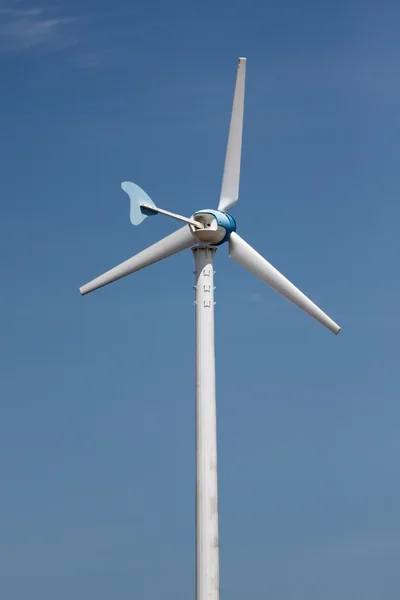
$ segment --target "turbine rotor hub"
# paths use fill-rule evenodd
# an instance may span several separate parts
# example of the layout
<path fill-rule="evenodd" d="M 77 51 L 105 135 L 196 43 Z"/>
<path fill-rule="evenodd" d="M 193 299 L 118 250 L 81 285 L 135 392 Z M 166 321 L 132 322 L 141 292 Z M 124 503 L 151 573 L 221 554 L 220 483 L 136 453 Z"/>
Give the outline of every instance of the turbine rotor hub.
<path fill-rule="evenodd" d="M 200 242 L 205 242 L 214 245 L 220 245 L 228 240 L 232 232 L 236 231 L 236 223 L 234 219 L 231 215 L 220 211 L 209 209 L 197 211 L 192 215 L 192 219 L 198 222 L 202 225 L 202 229 L 197 229 L 191 225 L 190 227 Z"/>

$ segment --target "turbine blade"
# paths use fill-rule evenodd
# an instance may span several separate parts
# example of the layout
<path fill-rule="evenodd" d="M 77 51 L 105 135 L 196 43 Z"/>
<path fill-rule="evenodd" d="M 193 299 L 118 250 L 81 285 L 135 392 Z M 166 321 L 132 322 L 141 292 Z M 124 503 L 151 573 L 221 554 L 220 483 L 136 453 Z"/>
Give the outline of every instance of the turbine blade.
<path fill-rule="evenodd" d="M 240 169 L 242 140 L 245 87 L 246 58 L 239 58 L 235 89 L 231 117 L 228 141 L 225 162 L 221 193 L 218 210 L 226 212 L 237 202 L 239 195 Z"/>
<path fill-rule="evenodd" d="M 268 262 L 257 252 L 239 236 L 234 232 L 232 232 L 230 238 L 229 254 L 232 259 L 251 273 L 295 304 L 335 334 L 338 334 L 341 328 L 297 288 Z"/>
<path fill-rule="evenodd" d="M 80 288 L 80 293 L 84 295 L 117 280 L 179 252 L 197 243 L 198 241 L 188 225 L 187 225 L 142 251 L 136 255 L 98 277 Z"/>

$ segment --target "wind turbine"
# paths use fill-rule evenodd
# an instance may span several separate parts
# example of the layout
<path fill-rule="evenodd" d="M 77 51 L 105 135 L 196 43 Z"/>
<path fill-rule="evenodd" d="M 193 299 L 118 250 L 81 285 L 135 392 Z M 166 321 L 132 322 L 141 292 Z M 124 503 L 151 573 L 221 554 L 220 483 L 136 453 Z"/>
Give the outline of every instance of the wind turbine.
<path fill-rule="evenodd" d="M 138 226 L 147 216 L 162 214 L 184 222 L 183 227 L 83 286 L 79 291 L 84 295 L 192 246 L 195 262 L 196 371 L 196 600 L 219 600 L 219 551 L 218 528 L 217 455 L 214 328 L 214 278 L 213 263 L 217 247 L 227 242 L 229 246 L 229 255 L 236 262 L 303 310 L 335 334 L 340 331 L 340 327 L 245 241 L 236 232 L 236 222 L 229 212 L 238 200 L 240 172 L 244 103 L 246 58 L 239 58 L 221 193 L 218 209 L 204 209 L 196 212 L 189 218 L 158 208 L 145 192 L 134 183 L 125 182 L 120 185 L 130 198 L 131 223 Z"/>

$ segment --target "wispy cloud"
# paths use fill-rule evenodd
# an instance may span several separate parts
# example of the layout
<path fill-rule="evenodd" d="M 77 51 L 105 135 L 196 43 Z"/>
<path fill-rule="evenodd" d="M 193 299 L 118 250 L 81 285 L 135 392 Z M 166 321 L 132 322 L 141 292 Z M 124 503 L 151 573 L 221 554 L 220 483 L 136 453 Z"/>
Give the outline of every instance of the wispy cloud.
<path fill-rule="evenodd" d="M 28 0 L 0 0 L 0 53 L 26 51 L 37 48 L 44 48 L 49 51 L 67 48 L 74 46 L 74 50 L 70 54 L 69 59 L 76 67 L 86 69 L 96 68 L 103 64 L 104 60 L 118 49 L 117 33 L 121 27 L 121 22 L 127 19 L 133 20 L 134 7 L 128 6 L 124 8 L 117 7 L 85 13 L 72 17 L 60 13 L 55 6 L 47 7 L 36 6 L 24 7 L 23 3 Z M 169 23 L 163 19 L 141 22 L 129 30 L 137 37 L 154 31 L 165 26 Z M 105 36 L 98 33 L 100 29 Z"/>
<path fill-rule="evenodd" d="M 22 9 L 4 8 L 0 8 L 0 15 L 6 15 L 14 17 L 19 17 L 35 15 L 42 13 L 42 9 L 38 8 L 28 9 Z"/>
<path fill-rule="evenodd" d="M 400 541 L 393 539 L 383 539 L 378 538 L 374 539 L 369 539 L 359 540 L 353 539 L 341 540 L 318 550 L 318 554 L 309 556 L 314 561 L 318 558 L 322 560 L 332 560 L 347 561 L 365 558 L 376 558 L 390 554 L 398 553 L 400 549 Z"/>
<path fill-rule="evenodd" d="M 252 292 L 245 295 L 245 301 L 251 304 L 260 304 L 262 301 L 262 294 L 258 292 Z"/>
<path fill-rule="evenodd" d="M 103 61 L 105 55 L 106 55 L 107 51 L 105 49 L 104 51 L 92 52 L 84 52 L 78 55 L 75 62 L 77 67 L 85 69 L 86 68 L 88 69 L 98 67 Z"/>
<path fill-rule="evenodd" d="M 75 20 L 69 17 L 56 17 L 50 18 L 46 12 L 41 8 L 22 9 L 10 7 L 0 8 L 0 43 L 3 50 L 25 50 L 40 45 L 48 45 L 52 47 L 59 48 L 69 46 L 77 42 L 65 30 L 65 25 Z"/>

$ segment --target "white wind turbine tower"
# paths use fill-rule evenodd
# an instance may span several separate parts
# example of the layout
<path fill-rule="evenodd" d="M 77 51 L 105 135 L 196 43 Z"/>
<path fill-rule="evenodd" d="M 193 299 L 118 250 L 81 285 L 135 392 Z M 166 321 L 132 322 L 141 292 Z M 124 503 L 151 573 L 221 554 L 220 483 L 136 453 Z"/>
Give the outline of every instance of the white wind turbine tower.
<path fill-rule="evenodd" d="M 164 214 L 185 223 L 183 227 L 80 288 L 81 295 L 88 293 L 192 246 L 195 262 L 196 364 L 196 600 L 219 600 L 219 553 L 218 530 L 217 461 L 215 374 L 214 323 L 214 281 L 213 262 L 217 247 L 225 242 L 229 243 L 229 254 L 232 259 L 303 310 L 335 334 L 340 331 L 340 327 L 236 233 L 236 222 L 228 212 L 238 201 L 242 138 L 246 58 L 239 58 L 238 67 L 220 201 L 217 210 L 207 209 L 197 211 L 189 218 L 158 208 L 141 188 L 130 182 L 122 182 L 122 188 L 130 196 L 131 222 L 136 226 L 149 215 Z"/>

